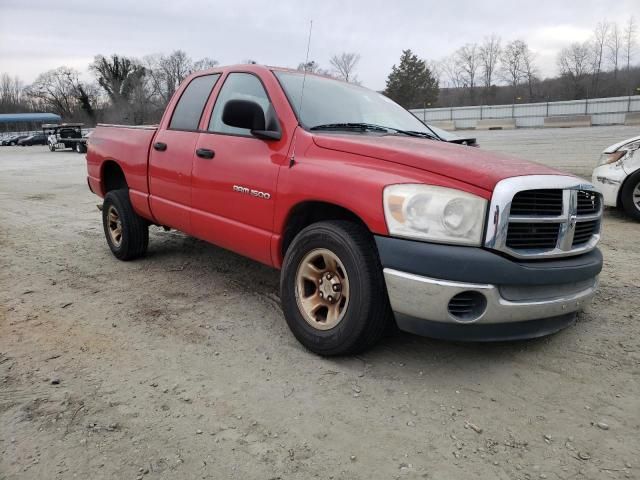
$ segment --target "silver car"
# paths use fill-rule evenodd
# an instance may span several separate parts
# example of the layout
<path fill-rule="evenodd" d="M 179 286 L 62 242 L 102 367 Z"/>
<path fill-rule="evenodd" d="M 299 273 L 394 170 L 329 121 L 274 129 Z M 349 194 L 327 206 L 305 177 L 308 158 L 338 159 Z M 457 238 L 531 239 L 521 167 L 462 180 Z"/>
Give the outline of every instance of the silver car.
<path fill-rule="evenodd" d="M 593 184 L 600 190 L 603 195 L 605 206 L 620 207 L 633 218 L 640 221 L 640 135 L 623 141 L 606 148 L 602 153 L 597 166 L 594 170 L 592 180 Z"/>

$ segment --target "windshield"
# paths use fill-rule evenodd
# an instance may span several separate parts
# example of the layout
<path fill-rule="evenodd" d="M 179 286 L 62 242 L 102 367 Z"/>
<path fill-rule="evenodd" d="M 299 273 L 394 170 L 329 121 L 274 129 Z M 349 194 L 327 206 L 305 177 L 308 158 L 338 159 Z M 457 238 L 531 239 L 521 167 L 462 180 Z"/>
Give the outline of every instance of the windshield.
<path fill-rule="evenodd" d="M 324 125 L 347 124 L 366 124 L 377 125 L 401 130 L 419 132 L 434 135 L 427 127 L 409 112 L 385 96 L 376 92 L 353 84 L 313 75 L 307 75 L 305 80 L 304 95 L 300 109 L 300 101 L 304 74 L 293 72 L 274 71 L 282 86 L 302 126 L 308 129 Z"/>

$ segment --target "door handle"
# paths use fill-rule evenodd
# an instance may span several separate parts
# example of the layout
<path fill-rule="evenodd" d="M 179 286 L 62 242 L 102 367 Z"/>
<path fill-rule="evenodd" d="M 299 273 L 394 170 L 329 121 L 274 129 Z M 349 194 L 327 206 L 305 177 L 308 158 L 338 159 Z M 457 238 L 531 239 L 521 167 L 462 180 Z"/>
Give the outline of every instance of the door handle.
<path fill-rule="evenodd" d="M 162 142 L 156 142 L 155 144 L 154 142 L 153 148 L 158 151 L 163 151 L 167 150 L 167 144 Z"/>
<path fill-rule="evenodd" d="M 208 149 L 201 148 L 196 150 L 196 155 L 201 158 L 206 159 L 213 159 L 215 155 L 215 151 Z"/>

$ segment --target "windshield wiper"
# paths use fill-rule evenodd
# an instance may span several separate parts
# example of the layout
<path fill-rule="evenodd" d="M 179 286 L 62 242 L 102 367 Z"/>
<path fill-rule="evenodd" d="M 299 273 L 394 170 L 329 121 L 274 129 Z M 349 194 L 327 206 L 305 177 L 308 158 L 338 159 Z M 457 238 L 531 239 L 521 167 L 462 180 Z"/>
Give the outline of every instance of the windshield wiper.
<path fill-rule="evenodd" d="M 396 128 L 387 127 L 391 130 L 397 133 L 403 134 L 405 135 L 424 138 L 428 138 L 434 140 L 441 140 L 440 138 L 434 135 L 427 132 L 416 131 L 408 130 L 394 129 Z"/>
<path fill-rule="evenodd" d="M 387 132 L 390 130 L 386 127 L 383 127 L 378 125 L 366 123 L 332 123 L 330 124 L 323 124 L 314 126 L 309 129 L 312 130 L 347 130 L 374 131 Z"/>
<path fill-rule="evenodd" d="M 427 138 L 435 140 L 441 140 L 437 137 L 429 133 L 425 132 L 404 130 L 391 127 L 367 123 L 334 123 L 330 124 L 324 124 L 311 127 L 310 130 L 355 130 L 366 131 L 391 132 L 405 135 L 415 137 Z"/>

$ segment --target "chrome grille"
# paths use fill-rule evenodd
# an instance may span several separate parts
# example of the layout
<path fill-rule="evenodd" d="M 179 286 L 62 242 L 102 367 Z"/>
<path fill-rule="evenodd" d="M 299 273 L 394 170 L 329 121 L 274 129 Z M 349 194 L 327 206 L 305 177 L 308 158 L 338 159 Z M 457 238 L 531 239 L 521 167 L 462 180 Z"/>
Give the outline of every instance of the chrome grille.
<path fill-rule="evenodd" d="M 577 215 L 585 215 L 594 214 L 599 212 L 601 208 L 601 199 L 599 195 L 593 192 L 589 192 L 580 190 L 577 197 Z"/>
<path fill-rule="evenodd" d="M 507 247 L 514 249 L 521 249 L 538 248 L 547 249 L 556 247 L 560 224 L 530 223 L 515 223 L 509 225 L 509 229 L 506 243 Z"/>
<path fill-rule="evenodd" d="M 599 231 L 599 220 L 590 220 L 592 221 L 581 222 L 577 222 L 576 226 L 573 240 L 572 245 L 574 247 L 585 244 L 590 240 L 593 235 Z"/>
<path fill-rule="evenodd" d="M 542 258 L 575 255 L 589 251 L 595 247 L 600 237 L 600 220 L 602 213 L 602 203 L 600 195 L 591 184 L 581 184 L 578 178 L 562 176 L 536 176 L 510 178 L 499 182 L 495 189 L 491 203 L 485 245 L 490 248 L 503 251 L 516 258 Z"/>
<path fill-rule="evenodd" d="M 514 196 L 511 206 L 511 215 L 517 215 L 543 216 L 550 215 L 560 215 L 562 212 L 562 190 L 554 189 L 546 189 L 544 190 L 530 190 L 519 192 Z"/>

